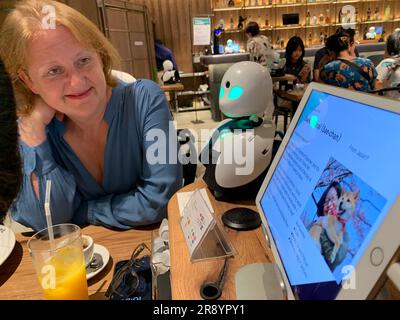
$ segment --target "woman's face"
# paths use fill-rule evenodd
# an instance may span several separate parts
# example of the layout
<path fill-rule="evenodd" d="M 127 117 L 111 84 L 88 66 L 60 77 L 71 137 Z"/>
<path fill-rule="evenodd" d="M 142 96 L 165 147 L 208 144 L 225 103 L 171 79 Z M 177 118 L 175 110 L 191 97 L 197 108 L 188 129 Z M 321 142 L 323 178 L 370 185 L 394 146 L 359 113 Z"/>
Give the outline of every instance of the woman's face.
<path fill-rule="evenodd" d="M 301 57 L 303 52 L 302 51 L 301 47 L 299 45 L 296 50 L 292 53 L 291 57 L 293 62 L 297 62 L 300 58 Z"/>
<path fill-rule="evenodd" d="M 54 30 L 47 30 L 39 31 L 34 38 L 29 44 L 28 49 L 28 55 L 29 59 L 28 64 L 27 73 L 21 72 L 20 76 L 34 94 L 40 95 L 43 100 L 51 107 L 60 112 L 72 118 L 78 118 L 80 119 L 89 117 L 98 111 L 100 104 L 105 101 L 107 87 L 101 59 L 97 53 L 84 47 L 77 41 L 69 30 L 63 26 L 59 26 Z"/>
<path fill-rule="evenodd" d="M 323 206 L 323 211 L 325 215 L 331 213 L 332 213 L 332 211 L 336 210 L 338 199 L 338 197 L 337 192 L 335 188 L 331 187 L 326 195 L 325 200 Z"/>

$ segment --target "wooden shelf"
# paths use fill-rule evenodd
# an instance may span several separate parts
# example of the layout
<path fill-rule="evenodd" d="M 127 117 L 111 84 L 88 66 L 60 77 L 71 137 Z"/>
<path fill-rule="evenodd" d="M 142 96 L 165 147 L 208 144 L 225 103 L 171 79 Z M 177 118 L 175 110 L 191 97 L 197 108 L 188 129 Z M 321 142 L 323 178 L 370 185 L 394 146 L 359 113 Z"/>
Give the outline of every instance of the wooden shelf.
<path fill-rule="evenodd" d="M 348 0 L 344 1 L 334 1 L 333 4 L 345 4 L 358 3 L 363 2 L 365 1 L 357 0 Z"/>
<path fill-rule="evenodd" d="M 224 8 L 214 8 L 213 10 L 214 12 L 231 11 L 238 11 L 243 10 L 243 7 L 228 7 Z"/>
<path fill-rule="evenodd" d="M 294 7 L 303 6 L 307 5 L 303 3 L 304 4 L 300 3 L 292 3 L 290 4 L 275 4 L 274 7 L 279 8 Z"/>
<path fill-rule="evenodd" d="M 314 3 L 306 3 L 302 5 L 309 7 L 310 6 L 325 5 L 333 4 L 330 2 L 318 2 Z"/>
<path fill-rule="evenodd" d="M 288 25 L 286 26 L 277 26 L 273 28 L 276 30 L 287 30 L 300 29 L 305 27 L 302 25 Z"/>
<path fill-rule="evenodd" d="M 228 34 L 233 33 L 237 33 L 244 32 L 244 29 L 227 29 L 229 30 L 224 30 L 224 33 Z"/>
<path fill-rule="evenodd" d="M 260 31 L 270 31 L 274 30 L 274 27 L 264 27 L 260 28 Z"/>
<path fill-rule="evenodd" d="M 374 24 L 387 23 L 395 21 L 393 20 L 370 20 L 368 21 L 362 21 L 361 24 Z"/>
<path fill-rule="evenodd" d="M 302 40 L 308 43 L 308 33 L 331 33 L 335 29 L 344 24 L 337 20 L 339 9 L 346 5 L 352 5 L 358 8 L 357 22 L 352 22 L 347 24 L 361 33 L 361 29 L 367 28 L 373 25 L 383 25 L 387 34 L 391 33 L 400 21 L 400 16 L 388 20 L 384 20 L 384 15 L 382 10 L 379 11 L 381 19 L 377 20 L 365 21 L 367 7 L 371 8 L 380 5 L 381 0 L 331 0 L 327 1 L 307 2 L 303 0 L 301 4 L 296 1 L 284 4 L 274 0 L 272 5 L 267 1 L 258 0 L 258 5 L 250 6 L 245 6 L 249 1 L 244 2 L 242 7 L 238 7 L 218 9 L 214 9 L 214 11 L 226 11 L 225 13 L 221 13 L 222 17 L 226 22 L 229 17 L 229 11 L 244 10 L 240 13 L 243 17 L 247 16 L 246 24 L 251 20 L 258 21 L 260 28 L 270 39 L 271 43 L 276 43 L 277 38 L 284 40 L 285 44 L 292 35 L 296 34 L 304 39 Z M 322 11 L 325 19 L 325 9 L 329 9 L 329 13 L 330 22 L 312 25 L 305 25 L 305 13 L 308 9 L 314 16 L 317 11 Z M 296 12 L 300 13 L 300 20 L 298 25 L 273 25 L 268 26 L 264 25 L 265 18 L 271 23 L 281 24 L 281 14 L 286 12 Z M 245 24 L 243 29 L 236 29 L 224 30 L 228 37 L 235 37 L 239 42 L 241 46 L 245 45 L 246 39 L 244 32 Z M 390 5 L 392 11 L 391 15 L 395 17 L 398 10 L 395 6 L 400 0 L 385 0 L 385 3 Z M 259 13 L 254 12 L 250 10 L 259 10 Z M 255 4 L 254 0 L 250 3 Z M 371 13 L 371 18 L 373 17 L 373 13 Z M 237 25 L 235 21 L 235 28 Z"/>
<path fill-rule="evenodd" d="M 334 24 L 319 24 L 315 25 L 305 25 L 304 28 L 321 28 L 334 26 Z"/>
<path fill-rule="evenodd" d="M 256 10 L 265 9 L 269 9 L 275 7 L 272 5 L 267 5 L 265 6 L 253 6 L 243 7 L 244 10 Z"/>

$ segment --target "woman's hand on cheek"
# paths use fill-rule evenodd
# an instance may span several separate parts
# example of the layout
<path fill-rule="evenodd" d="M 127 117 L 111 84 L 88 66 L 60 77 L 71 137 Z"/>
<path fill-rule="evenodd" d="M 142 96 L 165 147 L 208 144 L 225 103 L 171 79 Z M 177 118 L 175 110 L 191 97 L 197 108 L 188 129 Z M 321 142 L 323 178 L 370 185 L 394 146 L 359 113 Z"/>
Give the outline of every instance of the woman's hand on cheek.
<path fill-rule="evenodd" d="M 27 144 L 32 147 L 38 146 L 46 140 L 46 133 L 45 128 L 51 121 L 55 117 L 56 111 L 45 103 L 41 97 L 37 96 L 35 99 L 32 113 L 28 116 L 21 117 L 19 123 L 19 128 L 21 139 Z"/>

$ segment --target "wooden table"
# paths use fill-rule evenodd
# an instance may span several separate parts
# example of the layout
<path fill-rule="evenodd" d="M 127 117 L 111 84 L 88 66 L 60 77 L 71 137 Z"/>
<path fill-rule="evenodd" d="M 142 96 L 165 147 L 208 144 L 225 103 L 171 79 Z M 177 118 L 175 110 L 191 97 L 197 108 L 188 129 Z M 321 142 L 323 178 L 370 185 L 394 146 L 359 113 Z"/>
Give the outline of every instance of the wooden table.
<path fill-rule="evenodd" d="M 166 93 L 172 93 L 172 98 L 170 101 L 171 107 L 173 104 L 176 112 L 179 112 L 178 105 L 177 93 L 183 91 L 184 89 L 184 85 L 181 83 L 177 83 L 173 84 L 161 84 L 160 86 L 162 90 Z"/>
<path fill-rule="evenodd" d="M 297 90 L 292 90 L 288 91 L 279 89 L 273 91 L 278 95 L 278 96 L 296 103 L 297 104 L 300 102 L 307 88 L 307 85 L 305 85 L 303 89 Z"/>
<path fill-rule="evenodd" d="M 293 81 L 297 79 L 298 78 L 294 75 L 290 74 L 286 74 L 282 76 L 275 76 L 277 77 L 273 76 L 271 77 L 273 82 L 289 81 Z"/>
<path fill-rule="evenodd" d="M 94 239 L 95 243 L 102 245 L 107 248 L 110 254 L 110 259 L 106 267 L 98 274 L 88 281 L 90 300 L 100 300 L 105 299 L 104 295 L 111 281 L 115 263 L 121 260 L 129 259 L 135 247 L 144 241 L 151 249 L 151 235 L 153 230 L 157 230 L 156 225 L 152 228 L 147 228 L 123 231 L 114 231 L 98 226 L 89 226 L 83 229 L 83 234 L 89 235 Z M 27 244 L 29 237 L 21 234 L 17 234 L 15 247 L 9 258 L 0 266 L 0 299 L 16 299 L 20 300 L 31 299 L 43 299 L 42 289 L 40 288 L 31 258 L 28 253 Z"/>
<path fill-rule="evenodd" d="M 169 202 L 168 207 L 169 232 L 170 240 L 171 268 L 171 284 L 172 298 L 182 300 L 190 299 L 197 300 L 201 299 L 199 292 L 200 287 L 204 281 L 215 281 L 224 263 L 224 259 L 209 260 L 191 263 L 188 250 L 179 222 L 180 218 L 177 196 L 176 193 Z M 261 262 L 273 262 L 273 257 L 272 253 L 267 247 L 265 237 L 260 227 L 254 230 L 248 231 L 237 231 L 224 227 L 225 231 L 236 250 L 237 254 L 230 260 L 224 288 L 220 299 L 236 299 L 235 284 L 235 274 L 241 266 L 252 263 Z M 208 194 L 216 216 L 219 220 L 223 212 L 234 207 L 241 206 L 257 210 L 254 202 L 230 203 L 215 200 L 211 193 L 207 190 Z M 203 180 L 199 180 L 183 188 L 179 192 L 193 191 L 197 188 L 205 188 L 206 186 Z"/>

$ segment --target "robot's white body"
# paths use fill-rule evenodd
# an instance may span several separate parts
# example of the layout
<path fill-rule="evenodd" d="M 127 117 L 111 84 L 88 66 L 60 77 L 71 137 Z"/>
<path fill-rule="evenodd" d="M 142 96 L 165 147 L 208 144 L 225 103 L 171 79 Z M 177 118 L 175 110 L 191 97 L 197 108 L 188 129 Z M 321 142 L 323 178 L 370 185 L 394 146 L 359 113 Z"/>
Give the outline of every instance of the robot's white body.
<path fill-rule="evenodd" d="M 223 139 L 218 139 L 214 145 L 213 150 L 220 154 L 216 164 L 215 173 L 215 178 L 218 185 L 224 188 L 235 188 L 250 183 L 262 174 L 271 162 L 275 131 L 275 124 L 270 121 L 265 121 L 259 126 L 246 132 L 236 131 L 223 133 Z M 232 119 L 227 119 L 220 123 L 221 127 Z"/>
<path fill-rule="evenodd" d="M 166 60 L 163 62 L 163 66 L 164 72 L 161 77 L 161 80 L 166 84 L 171 84 L 176 83 L 179 79 L 178 80 L 179 75 L 178 75 L 176 70 L 173 69 L 173 64 L 170 60 Z"/>
<path fill-rule="evenodd" d="M 206 166 L 204 180 L 217 197 L 221 197 L 224 193 L 233 191 L 246 192 L 246 188 L 254 182 L 259 183 L 259 179 L 269 166 L 271 161 L 276 127 L 271 121 L 274 108 L 272 90 L 272 81 L 268 69 L 254 62 L 240 62 L 231 66 L 226 72 L 221 82 L 221 89 L 219 103 L 221 111 L 229 118 L 219 124 L 207 145 L 202 151 L 200 157 L 201 162 Z"/>

